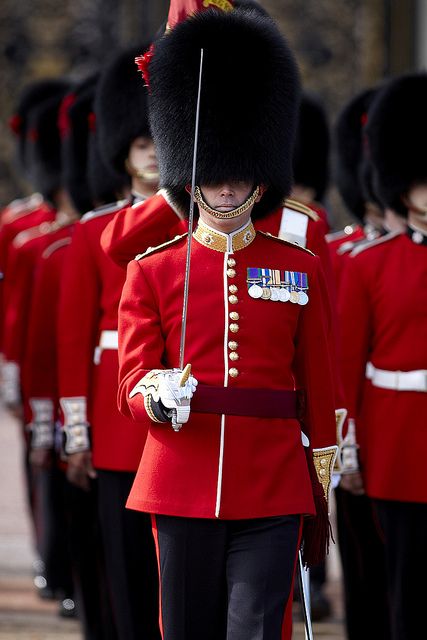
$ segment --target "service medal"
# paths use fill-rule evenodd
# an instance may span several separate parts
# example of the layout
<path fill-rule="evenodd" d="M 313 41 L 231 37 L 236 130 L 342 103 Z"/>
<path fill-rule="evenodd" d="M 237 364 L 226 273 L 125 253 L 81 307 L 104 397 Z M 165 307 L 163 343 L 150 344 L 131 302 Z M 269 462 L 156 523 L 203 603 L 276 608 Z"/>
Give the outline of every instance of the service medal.
<path fill-rule="evenodd" d="M 294 304 L 298 304 L 299 300 L 299 295 L 297 291 L 292 291 L 290 294 L 290 302 Z"/>
<path fill-rule="evenodd" d="M 287 290 L 289 289 L 281 288 L 279 292 L 279 300 L 282 302 L 286 302 L 290 300 L 290 292 Z"/>
<path fill-rule="evenodd" d="M 309 298 L 307 294 L 303 291 L 299 291 L 301 292 L 298 292 L 298 304 L 303 306 L 307 304 L 309 300 Z"/>
<path fill-rule="evenodd" d="M 263 295 L 263 288 L 256 284 L 253 284 L 249 287 L 248 292 L 251 297 L 255 299 L 261 298 Z"/>
<path fill-rule="evenodd" d="M 262 299 L 267 300 L 269 300 L 271 296 L 271 291 L 269 287 L 263 287 L 262 290 Z"/>
<path fill-rule="evenodd" d="M 274 288 L 271 288 L 271 295 L 270 299 L 273 301 L 279 301 L 279 291 L 276 287 L 272 287 Z"/>

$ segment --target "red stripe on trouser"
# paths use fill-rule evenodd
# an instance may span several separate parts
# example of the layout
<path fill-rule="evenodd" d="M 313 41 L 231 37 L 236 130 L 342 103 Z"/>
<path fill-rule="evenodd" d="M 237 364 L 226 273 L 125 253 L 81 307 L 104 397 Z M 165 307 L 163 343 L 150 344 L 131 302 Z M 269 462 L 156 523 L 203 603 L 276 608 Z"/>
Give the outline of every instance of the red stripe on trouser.
<path fill-rule="evenodd" d="M 292 581 L 291 588 L 288 600 L 286 606 L 282 626 L 281 640 L 291 640 L 292 636 L 292 619 L 293 597 L 294 585 L 298 559 L 298 552 L 299 552 L 301 543 L 303 526 L 303 516 L 300 520 L 300 525 L 298 541 L 294 565 L 293 579 Z"/>
<path fill-rule="evenodd" d="M 160 552 L 159 547 L 158 532 L 156 518 L 155 514 L 151 514 L 152 531 L 155 544 L 159 579 L 159 626 L 162 639 L 164 639 L 164 633 L 162 619 L 162 584 L 161 580 L 160 559 Z"/>

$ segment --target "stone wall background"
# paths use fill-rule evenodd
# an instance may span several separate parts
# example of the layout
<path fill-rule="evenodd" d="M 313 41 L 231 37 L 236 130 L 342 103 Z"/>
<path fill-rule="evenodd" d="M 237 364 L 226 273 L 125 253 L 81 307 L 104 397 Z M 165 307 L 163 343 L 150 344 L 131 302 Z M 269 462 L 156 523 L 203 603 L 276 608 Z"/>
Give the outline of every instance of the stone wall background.
<path fill-rule="evenodd" d="M 129 44 L 151 37 L 166 18 L 169 4 L 168 0 L 64 0 L 60 3 L 55 0 L 2 0 L 0 4 L 0 49 L 2 56 L 0 70 L 0 206 L 30 190 L 16 169 L 13 158 L 14 144 L 7 124 L 20 91 L 27 82 L 43 77 L 66 73 L 77 78 L 94 69 L 121 44 Z M 319 94 L 327 108 L 332 123 L 342 105 L 356 92 L 389 76 L 413 68 L 415 51 L 414 36 L 417 12 L 417 0 L 259 0 L 277 21 L 296 54 L 306 88 Z M 338 226 L 349 218 L 332 188 L 329 197 L 333 225 Z"/>

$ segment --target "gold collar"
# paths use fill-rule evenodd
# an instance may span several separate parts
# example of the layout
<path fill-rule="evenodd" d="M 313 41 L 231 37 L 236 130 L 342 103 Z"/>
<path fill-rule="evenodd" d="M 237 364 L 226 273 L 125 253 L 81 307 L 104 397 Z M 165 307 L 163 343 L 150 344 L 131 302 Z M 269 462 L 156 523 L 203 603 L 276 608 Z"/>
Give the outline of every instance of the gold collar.
<path fill-rule="evenodd" d="M 256 234 L 255 228 L 250 220 L 242 227 L 237 230 L 227 234 L 221 232 L 213 229 L 200 220 L 192 236 L 201 244 L 209 248 L 219 252 L 224 252 L 233 253 L 246 247 L 252 243 L 255 238 Z"/>

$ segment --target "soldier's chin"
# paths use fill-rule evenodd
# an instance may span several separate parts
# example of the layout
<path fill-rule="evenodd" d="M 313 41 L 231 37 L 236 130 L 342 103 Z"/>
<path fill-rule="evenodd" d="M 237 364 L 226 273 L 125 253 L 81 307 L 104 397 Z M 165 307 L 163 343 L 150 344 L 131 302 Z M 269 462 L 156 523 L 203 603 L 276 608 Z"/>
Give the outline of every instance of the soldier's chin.
<path fill-rule="evenodd" d="M 157 171 L 148 171 L 140 170 L 136 169 L 137 176 L 138 178 L 147 183 L 157 183 L 159 180 L 159 172 Z"/>

